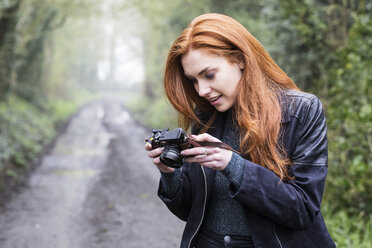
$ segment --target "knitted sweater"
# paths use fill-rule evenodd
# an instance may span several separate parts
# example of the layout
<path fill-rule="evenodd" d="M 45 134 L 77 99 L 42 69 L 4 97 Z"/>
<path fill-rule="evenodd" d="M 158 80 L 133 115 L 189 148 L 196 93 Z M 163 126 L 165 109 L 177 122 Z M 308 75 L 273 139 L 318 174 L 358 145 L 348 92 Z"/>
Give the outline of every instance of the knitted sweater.
<path fill-rule="evenodd" d="M 232 157 L 225 169 L 220 171 L 216 171 L 215 178 L 209 205 L 204 222 L 204 227 L 211 231 L 222 234 L 234 234 L 246 236 L 250 235 L 248 230 L 249 230 L 243 208 L 239 202 L 231 198 L 229 190 L 230 186 L 238 188 L 242 182 L 244 161 L 242 157 L 233 151 Z M 240 143 L 239 138 L 239 129 L 237 129 L 233 123 L 232 116 L 230 112 L 227 117 L 223 134 L 222 141 L 226 143 L 236 150 L 239 150 Z M 161 173 L 161 178 L 163 189 L 167 196 L 171 197 L 175 195 L 179 187 L 180 181 L 178 179 L 181 174 L 181 169 L 176 169 L 175 173 Z"/>

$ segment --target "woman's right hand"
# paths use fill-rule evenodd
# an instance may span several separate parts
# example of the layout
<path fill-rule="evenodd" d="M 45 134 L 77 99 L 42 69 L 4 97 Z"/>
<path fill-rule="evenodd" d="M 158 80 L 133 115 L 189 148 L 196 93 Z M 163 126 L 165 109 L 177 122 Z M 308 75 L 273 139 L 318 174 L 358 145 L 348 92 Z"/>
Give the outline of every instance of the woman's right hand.
<path fill-rule="evenodd" d="M 153 161 L 153 162 L 161 172 L 166 173 L 171 173 L 175 171 L 175 169 L 167 166 L 163 164 L 160 160 L 160 156 L 164 150 L 164 147 L 160 147 L 155 149 L 152 149 L 152 147 L 150 143 L 146 143 L 145 146 L 145 148 L 148 152 L 148 157 L 154 160 Z"/>

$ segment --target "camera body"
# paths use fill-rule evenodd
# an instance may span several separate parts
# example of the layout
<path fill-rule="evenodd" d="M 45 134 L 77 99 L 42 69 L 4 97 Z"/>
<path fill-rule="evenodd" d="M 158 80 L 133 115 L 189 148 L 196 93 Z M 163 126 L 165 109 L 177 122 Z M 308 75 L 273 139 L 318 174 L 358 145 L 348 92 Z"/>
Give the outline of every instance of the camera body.
<path fill-rule="evenodd" d="M 160 156 L 160 161 L 164 164 L 169 167 L 176 168 L 180 168 L 184 162 L 184 158 L 181 154 L 181 150 L 193 147 L 189 142 L 188 134 L 181 128 L 177 128 L 170 131 L 167 129 L 153 129 L 151 134 L 149 138 L 145 139 L 145 142 L 151 143 L 152 148 L 165 147 L 164 152 Z"/>

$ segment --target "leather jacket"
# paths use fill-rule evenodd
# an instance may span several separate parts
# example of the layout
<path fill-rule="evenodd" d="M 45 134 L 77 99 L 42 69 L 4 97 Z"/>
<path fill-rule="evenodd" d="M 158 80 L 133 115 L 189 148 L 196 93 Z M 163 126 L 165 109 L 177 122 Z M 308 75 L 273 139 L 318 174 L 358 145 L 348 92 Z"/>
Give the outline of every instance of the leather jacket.
<path fill-rule="evenodd" d="M 243 180 L 239 189 L 230 188 L 230 196 L 241 203 L 244 209 L 254 243 L 257 248 L 289 247 L 298 248 L 321 248 L 336 247 L 329 234 L 320 211 L 321 203 L 327 172 L 327 131 L 325 118 L 320 100 L 314 95 L 294 90 L 288 90 L 281 97 L 282 114 L 281 127 L 281 137 L 288 156 L 293 163 L 289 168 L 289 172 L 295 179 L 287 182 L 282 181 L 271 171 L 248 160 L 244 160 L 244 171 Z M 158 195 L 172 212 L 186 223 L 181 242 L 181 248 L 193 247 L 196 240 L 207 209 L 213 183 L 215 171 L 196 164 L 186 163 L 182 166 L 181 183 L 176 195 L 171 200 L 162 193 L 162 184 L 159 185 Z M 225 114 L 221 112 L 216 119 L 214 125 L 207 132 L 213 136 L 221 139 Z"/>

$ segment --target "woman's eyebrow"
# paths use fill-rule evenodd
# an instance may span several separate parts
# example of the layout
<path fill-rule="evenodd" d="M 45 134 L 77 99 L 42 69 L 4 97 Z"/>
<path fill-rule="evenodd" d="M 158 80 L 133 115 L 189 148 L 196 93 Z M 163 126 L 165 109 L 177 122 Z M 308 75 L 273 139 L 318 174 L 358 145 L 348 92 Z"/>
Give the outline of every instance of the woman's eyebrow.
<path fill-rule="evenodd" d="M 184 76 L 189 79 L 193 79 L 193 77 L 185 73 Z"/>
<path fill-rule="evenodd" d="M 202 70 L 197 74 L 200 75 L 201 75 L 211 67 L 209 66 L 208 66 Z M 194 77 L 189 75 L 185 73 L 184 72 L 185 77 L 190 78 L 190 79 Z"/>
<path fill-rule="evenodd" d="M 202 74 L 209 69 L 209 66 L 205 68 L 198 73 L 198 75 L 201 75 Z"/>

